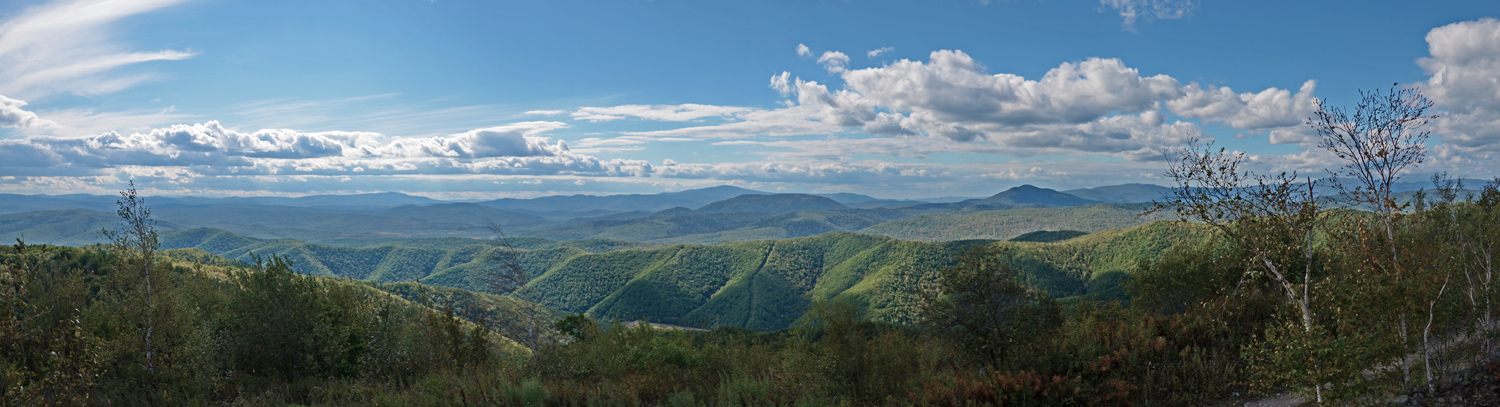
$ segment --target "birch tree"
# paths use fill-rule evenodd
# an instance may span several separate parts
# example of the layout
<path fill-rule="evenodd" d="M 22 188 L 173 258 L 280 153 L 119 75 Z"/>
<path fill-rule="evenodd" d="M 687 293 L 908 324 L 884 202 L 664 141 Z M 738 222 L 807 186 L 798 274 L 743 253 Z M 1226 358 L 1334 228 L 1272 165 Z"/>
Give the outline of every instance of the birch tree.
<path fill-rule="evenodd" d="M 123 223 L 120 229 L 102 231 L 105 237 L 111 241 L 111 249 L 124 256 L 135 271 L 139 273 L 142 280 L 144 315 L 144 365 L 149 377 L 156 375 L 156 364 L 153 343 L 156 315 L 152 274 L 153 274 L 155 254 L 160 245 L 155 227 L 156 222 L 151 216 L 151 211 L 131 180 L 126 189 L 119 192 L 120 197 L 117 201 L 117 214 Z"/>
<path fill-rule="evenodd" d="M 1173 210 L 1183 221 L 1197 221 L 1211 226 L 1232 243 L 1249 253 L 1253 267 L 1247 269 L 1246 279 L 1264 276 L 1282 291 L 1299 316 L 1303 333 L 1310 336 L 1315 329 L 1314 274 L 1315 250 L 1313 236 L 1321 221 L 1315 188 L 1316 182 L 1310 179 L 1300 180 L 1296 172 L 1262 175 L 1241 167 L 1247 158 L 1245 153 L 1218 149 L 1194 139 L 1187 147 L 1170 152 L 1167 176 L 1174 181 L 1174 188 L 1156 205 L 1156 210 Z M 1313 382 L 1318 401 L 1322 402 L 1321 382 Z"/>
<path fill-rule="evenodd" d="M 1423 128 L 1437 116 L 1427 112 L 1434 104 L 1414 88 L 1402 88 L 1395 85 L 1388 91 L 1360 91 L 1360 100 L 1351 111 L 1341 107 L 1329 106 L 1324 98 L 1316 100 L 1314 115 L 1305 121 L 1319 137 L 1318 145 L 1343 161 L 1342 165 L 1329 171 L 1332 176 L 1331 185 L 1349 206 L 1374 212 L 1386 253 L 1372 254 L 1382 256 L 1390 261 L 1373 261 L 1374 265 L 1386 274 L 1393 277 L 1393 288 L 1401 301 L 1395 313 L 1399 337 L 1403 344 L 1409 343 L 1411 305 L 1425 299 L 1407 289 L 1409 285 L 1415 283 L 1402 263 L 1403 259 L 1397 236 L 1397 227 L 1407 205 L 1396 200 L 1394 187 L 1404 173 L 1425 161 L 1427 152 L 1424 144 L 1431 134 Z M 1403 380 L 1410 385 L 1410 363 L 1403 357 Z M 1446 279 L 1437 296 L 1448 288 Z"/>

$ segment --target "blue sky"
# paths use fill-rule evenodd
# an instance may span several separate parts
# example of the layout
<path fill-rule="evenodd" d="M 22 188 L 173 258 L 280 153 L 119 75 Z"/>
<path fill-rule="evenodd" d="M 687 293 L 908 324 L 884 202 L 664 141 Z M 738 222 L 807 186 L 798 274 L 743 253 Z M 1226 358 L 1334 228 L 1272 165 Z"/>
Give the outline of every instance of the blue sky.
<path fill-rule="evenodd" d="M 1339 106 L 1353 103 L 1358 90 L 1419 85 L 1439 106 L 1430 159 L 1415 177 L 1442 170 L 1480 179 L 1500 175 L 1500 83 L 1500 2 L 1245 2 L 1165 0 L 953 1 L 379 1 L 76 0 L 0 2 L 0 193 L 109 193 L 131 178 L 158 195 L 293 195 L 390 191 L 459 199 L 575 193 L 657 192 L 725 184 L 785 192 L 856 192 L 882 197 L 984 196 L 1021 183 L 1068 189 L 1131 182 L 1164 183 L 1156 150 L 1199 136 L 1251 154 L 1257 169 L 1318 171 L 1332 164 L 1301 123 L 1317 97 Z"/>

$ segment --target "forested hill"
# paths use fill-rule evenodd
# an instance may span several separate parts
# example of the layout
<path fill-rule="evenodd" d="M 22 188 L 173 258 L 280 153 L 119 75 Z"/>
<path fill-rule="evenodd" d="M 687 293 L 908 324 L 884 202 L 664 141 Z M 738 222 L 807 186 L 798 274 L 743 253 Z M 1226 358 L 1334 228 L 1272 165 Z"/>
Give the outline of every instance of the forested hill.
<path fill-rule="evenodd" d="M 1093 232 L 1134 227 L 1153 221 L 1169 219 L 1169 214 L 1161 213 L 1145 214 L 1152 204 L 1138 203 L 1134 204 L 1099 204 L 1053 208 L 1030 208 L 969 211 L 963 210 L 912 216 L 878 224 L 858 231 L 862 233 L 888 236 L 900 239 L 931 241 L 947 241 L 973 239 L 1008 240 L 1029 232 L 1049 230 L 1073 230 Z"/>
<path fill-rule="evenodd" d="M 954 242 L 922 242 L 843 232 L 803 238 L 709 245 L 633 246 L 627 243 L 603 241 L 551 242 L 538 239 L 525 240 L 518 253 L 522 266 L 536 277 L 516 294 L 520 298 L 570 313 L 582 312 L 599 319 L 641 319 L 696 327 L 735 326 L 769 331 L 789 326 L 811 301 L 840 298 L 858 302 L 873 319 L 894 322 L 913 322 L 917 313 L 918 289 L 968 244 L 991 243 L 1012 248 L 1031 282 L 1046 288 L 1055 297 L 1079 295 L 1110 288 L 1090 285 L 1091 279 L 1104 273 L 1130 271 L 1139 259 L 1154 255 L 1181 241 L 1199 239 L 1203 231 L 1195 225 L 1159 222 L 1124 230 L 1103 232 L 1055 243 L 968 241 Z M 445 240 L 443 244 L 424 245 L 412 240 L 403 245 L 356 248 L 312 244 L 291 240 L 262 240 L 209 229 L 165 233 L 162 242 L 168 248 L 194 248 L 236 259 L 248 259 L 250 253 L 284 255 L 292 259 L 300 272 L 386 283 L 409 281 L 489 292 L 485 278 L 494 270 L 493 247 L 482 241 Z"/>

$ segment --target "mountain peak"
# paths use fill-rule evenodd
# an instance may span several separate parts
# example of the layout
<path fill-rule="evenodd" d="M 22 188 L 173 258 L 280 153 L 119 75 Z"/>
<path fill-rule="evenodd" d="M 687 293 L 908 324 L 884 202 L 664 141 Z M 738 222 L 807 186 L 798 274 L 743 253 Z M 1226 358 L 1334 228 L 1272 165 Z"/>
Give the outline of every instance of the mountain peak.
<path fill-rule="evenodd" d="M 1017 205 L 1034 204 L 1057 206 L 1073 206 L 1093 204 L 1099 202 L 1079 197 L 1051 189 L 1038 187 L 1029 184 L 1014 187 L 982 200 L 984 203 Z"/>

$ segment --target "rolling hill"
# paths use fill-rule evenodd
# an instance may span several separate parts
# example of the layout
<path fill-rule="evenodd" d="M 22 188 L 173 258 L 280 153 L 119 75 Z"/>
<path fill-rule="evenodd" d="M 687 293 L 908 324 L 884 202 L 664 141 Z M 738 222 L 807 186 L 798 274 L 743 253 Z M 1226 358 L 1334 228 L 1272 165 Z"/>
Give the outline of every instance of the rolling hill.
<path fill-rule="evenodd" d="M 66 210 L 50 210 L 0 215 L 0 238 L 5 242 L 13 243 L 19 238 L 30 244 L 49 244 L 78 246 L 106 242 L 100 230 L 107 228 L 114 229 L 120 226 L 119 218 L 115 214 L 83 209 L 68 209 Z M 172 230 L 179 227 L 169 221 L 157 224 L 159 230 Z"/>
<path fill-rule="evenodd" d="M 1103 232 L 1054 243 L 972 241 L 924 242 L 845 232 L 827 233 L 809 237 L 709 245 L 684 244 L 591 252 L 571 242 L 550 242 L 531 238 L 518 253 L 521 264 L 536 277 L 513 295 L 567 313 L 581 312 L 600 319 L 646 320 L 695 327 L 733 326 L 769 330 L 789 326 L 812 301 L 843 298 L 862 305 L 873 319 L 892 322 L 915 322 L 919 289 L 958 252 L 972 244 L 997 244 L 1012 248 L 1029 279 L 1058 297 L 1090 293 L 1090 281 L 1101 273 L 1131 271 L 1140 258 L 1151 256 L 1179 242 L 1203 237 L 1203 228 L 1188 224 L 1157 222 L 1125 230 Z M 291 256 L 298 270 L 309 274 L 344 277 L 378 283 L 412 282 L 477 291 L 494 291 L 488 280 L 495 268 L 491 246 L 446 244 L 423 247 L 384 246 L 357 248 L 311 244 L 292 240 L 255 239 L 206 228 L 164 234 L 163 245 L 199 249 L 233 259 L 248 260 L 250 252 Z"/>
<path fill-rule="evenodd" d="M 616 212 L 645 211 L 655 212 L 676 207 L 697 208 L 710 203 L 747 194 L 765 194 L 757 191 L 727 185 L 715 187 L 655 194 L 587 195 L 550 196 L 528 199 L 520 199 L 510 198 L 480 202 L 481 205 L 501 209 L 525 211 L 546 216 L 564 216 L 571 217 L 603 215 Z"/>
<path fill-rule="evenodd" d="M 987 198 L 977 201 L 978 204 L 992 205 L 996 204 L 1005 205 L 1042 205 L 1064 207 L 1094 204 L 1099 202 L 1078 197 L 1051 189 L 1036 187 L 1028 184 L 1012 188 Z"/>
<path fill-rule="evenodd" d="M 999 210 L 1008 209 L 1062 207 L 1096 204 L 1100 202 L 1082 198 L 1051 189 L 1037 187 L 1028 184 L 1011 188 L 986 198 L 970 199 L 955 202 L 922 204 L 909 207 L 916 209 L 957 210 L 961 209 L 976 210 Z"/>
<path fill-rule="evenodd" d="M 393 192 L 344 195 L 318 195 L 299 197 L 235 197 L 215 198 L 187 196 L 183 197 L 148 197 L 147 202 L 153 207 L 164 205 L 206 206 L 211 205 L 264 205 L 268 206 L 352 210 L 376 210 L 404 205 L 430 205 L 444 202 L 429 198 Z M 78 194 L 62 195 L 34 195 L 0 194 L 0 213 L 11 213 L 63 209 L 89 209 L 99 211 L 111 211 L 115 209 L 118 196 Z"/>
<path fill-rule="evenodd" d="M 552 222 L 533 214 L 497 209 L 472 203 L 448 203 L 429 205 L 405 205 L 392 208 L 379 212 L 380 215 L 393 218 L 412 219 L 435 223 L 459 225 L 482 225 L 489 221 L 493 221 L 507 230 L 521 230 L 552 225 Z"/>
<path fill-rule="evenodd" d="M 783 213 L 801 211 L 827 211 L 848 209 L 848 207 L 829 198 L 812 195 L 800 194 L 747 194 L 724 200 L 710 203 L 692 212 L 696 214 L 743 213 Z"/>
<path fill-rule="evenodd" d="M 1059 208 L 1027 208 L 968 212 L 958 211 L 920 215 L 890 221 L 859 230 L 860 233 L 882 235 L 905 240 L 942 241 L 977 239 L 1008 240 L 1029 232 L 1045 230 L 1074 230 L 1092 233 L 1105 230 L 1128 228 L 1157 220 L 1170 218 L 1165 214 L 1157 214 L 1144 217 L 1138 216 L 1149 208 L 1150 204 L 1096 204 Z"/>
<path fill-rule="evenodd" d="M 1101 202 L 1116 203 L 1142 203 L 1158 200 L 1172 188 L 1157 185 L 1133 183 L 1128 184 L 1105 186 L 1091 188 L 1067 190 L 1062 192 L 1082 198 Z"/>
<path fill-rule="evenodd" d="M 535 215 L 468 204 L 447 204 L 423 206 L 403 206 L 374 212 L 300 207 L 238 204 L 211 205 L 164 204 L 152 207 L 158 229 L 164 231 L 207 227 L 225 230 L 248 236 L 268 239 L 289 238 L 312 242 L 357 245 L 389 240 L 424 238 L 488 238 L 493 234 L 486 226 L 486 220 L 494 220 L 511 232 L 556 225 Z M 77 245 L 102 242 L 99 229 L 119 227 L 119 219 L 113 212 L 84 209 L 67 209 L 0 214 L 0 237 L 9 241 L 22 236 L 29 243 Z"/>
<path fill-rule="evenodd" d="M 919 212 L 894 209 L 851 209 L 832 211 L 817 210 L 782 213 L 748 212 L 702 213 L 698 211 L 682 209 L 663 211 L 649 217 L 620 220 L 605 220 L 543 230 L 520 232 L 521 235 L 555 240 L 602 239 L 666 243 L 710 243 L 803 237 L 838 231 L 854 231 Z"/>

